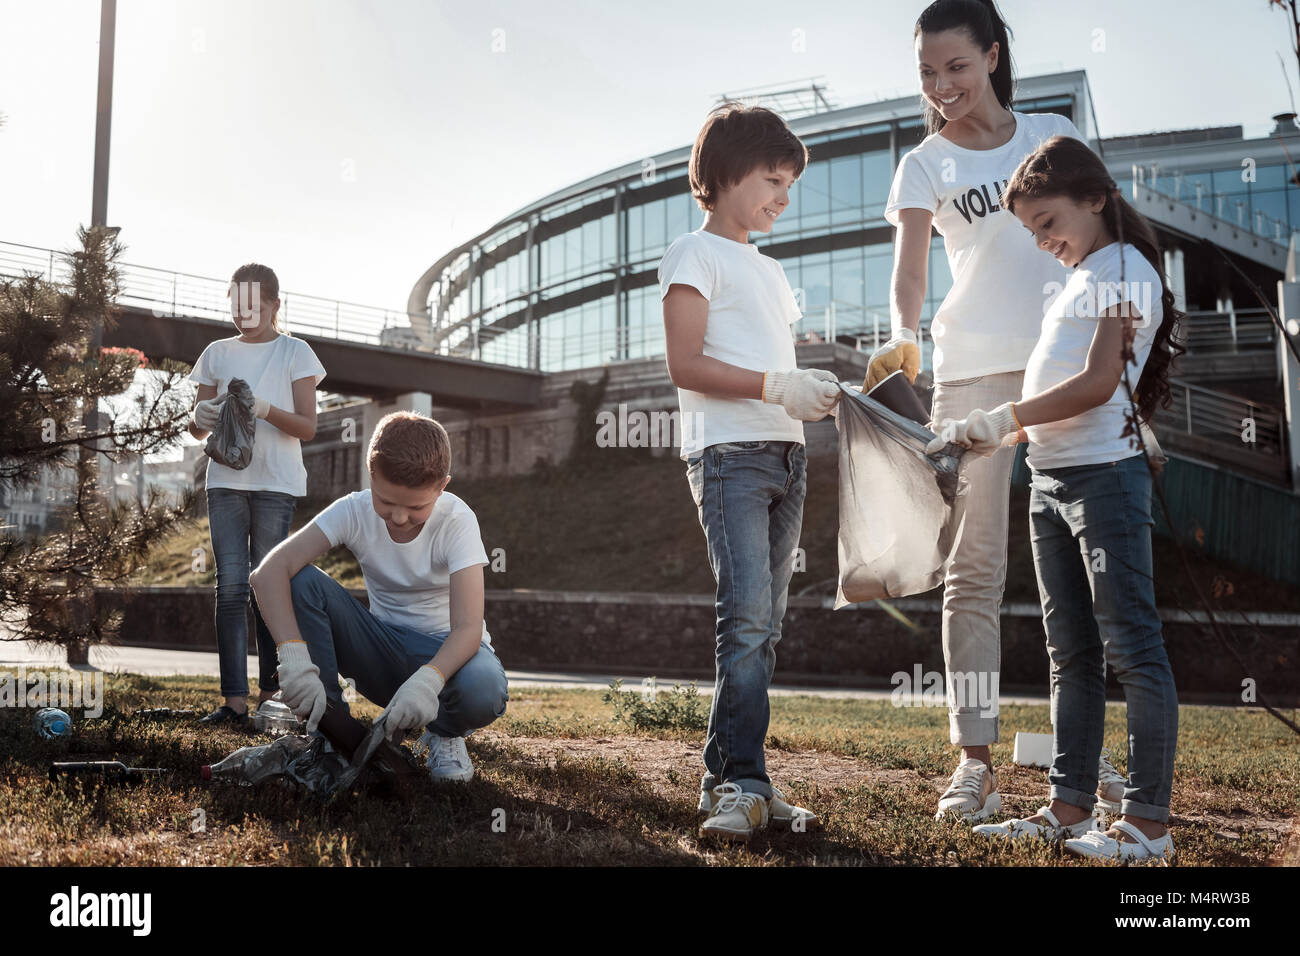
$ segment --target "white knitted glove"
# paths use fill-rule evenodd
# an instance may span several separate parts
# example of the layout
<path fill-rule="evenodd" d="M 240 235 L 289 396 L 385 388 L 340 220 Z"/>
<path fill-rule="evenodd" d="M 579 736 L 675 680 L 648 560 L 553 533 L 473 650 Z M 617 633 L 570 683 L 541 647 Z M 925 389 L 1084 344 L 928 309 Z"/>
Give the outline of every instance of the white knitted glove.
<path fill-rule="evenodd" d="M 299 640 L 277 644 L 279 663 L 277 673 L 282 701 L 292 709 L 296 716 L 307 721 L 307 733 L 314 732 L 326 709 L 326 692 L 319 675 L 319 667 L 312 662 L 307 645 Z"/>
<path fill-rule="evenodd" d="M 253 409 L 255 418 L 260 419 L 266 419 L 268 413 L 270 408 L 270 404 L 268 400 L 253 396 Z"/>
<path fill-rule="evenodd" d="M 225 399 L 224 395 L 220 397 L 198 402 L 192 412 L 192 420 L 195 426 L 201 430 L 211 432 L 217 425 L 221 408 Z"/>
<path fill-rule="evenodd" d="M 872 353 L 863 391 L 868 391 L 889 375 L 901 368 L 910 384 L 914 382 L 920 370 L 920 354 L 915 331 L 904 327 L 896 330 L 890 340 Z"/>
<path fill-rule="evenodd" d="M 377 722 L 384 721 L 386 736 L 392 737 L 423 726 L 436 719 L 439 709 L 439 695 L 445 683 L 441 673 L 431 665 L 425 665 L 418 668 L 397 690 Z"/>
<path fill-rule="evenodd" d="M 788 372 L 766 372 L 764 376 L 763 401 L 782 405 L 790 417 L 803 421 L 818 421 L 828 415 L 840 397 L 838 379 L 832 372 L 818 369 L 795 369 Z"/>
<path fill-rule="evenodd" d="M 932 454 L 939 451 L 948 443 L 956 443 L 986 457 L 993 455 L 1003 444 L 1013 444 L 1019 430 L 1011 403 L 1005 403 L 990 411 L 975 409 L 962 420 L 944 419 L 936 430 L 937 437 L 926 446 L 926 454 Z"/>

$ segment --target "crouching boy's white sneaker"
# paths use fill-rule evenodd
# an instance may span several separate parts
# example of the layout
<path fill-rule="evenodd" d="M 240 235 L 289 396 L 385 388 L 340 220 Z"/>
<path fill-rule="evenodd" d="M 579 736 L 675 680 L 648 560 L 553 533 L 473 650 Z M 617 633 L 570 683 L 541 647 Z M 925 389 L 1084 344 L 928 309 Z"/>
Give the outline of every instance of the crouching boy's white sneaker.
<path fill-rule="evenodd" d="M 415 752 L 419 753 L 426 745 L 430 750 L 426 761 L 432 780 L 436 783 L 459 782 L 467 782 L 473 777 L 474 769 L 467 750 L 464 737 L 441 737 L 426 731 L 417 743 Z"/>
<path fill-rule="evenodd" d="M 729 782 L 713 788 L 717 797 L 710 815 L 700 826 L 700 835 L 736 841 L 748 841 L 756 830 L 764 829 L 769 823 L 769 800 L 757 793 L 743 791 L 738 784 Z"/>

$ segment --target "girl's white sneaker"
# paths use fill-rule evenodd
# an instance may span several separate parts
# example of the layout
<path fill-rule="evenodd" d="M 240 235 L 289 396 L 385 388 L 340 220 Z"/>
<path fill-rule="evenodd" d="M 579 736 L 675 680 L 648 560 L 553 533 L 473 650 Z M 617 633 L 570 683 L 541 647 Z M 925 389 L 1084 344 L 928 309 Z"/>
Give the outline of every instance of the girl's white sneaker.
<path fill-rule="evenodd" d="M 1120 813 L 1123 794 L 1128 782 L 1126 777 L 1119 773 L 1110 761 L 1110 750 L 1103 747 L 1099 762 L 1099 782 L 1097 790 L 1097 806 L 1112 814 Z"/>
<path fill-rule="evenodd" d="M 1174 848 L 1169 830 L 1161 837 L 1153 839 L 1147 837 L 1135 826 L 1126 820 L 1115 820 L 1111 826 L 1133 837 L 1136 842 L 1123 842 L 1115 840 L 1099 829 L 1065 841 L 1066 848 L 1079 855 L 1105 859 L 1136 862 L 1145 862 L 1159 860 L 1171 861 L 1174 856 Z"/>
<path fill-rule="evenodd" d="M 1044 806 L 1037 812 L 1049 823 L 1046 825 L 1028 822 L 1024 819 L 1012 819 L 996 824 L 983 824 L 973 827 L 973 833 L 985 836 L 1002 836 L 1012 839 L 1027 837 L 1048 841 L 1053 841 L 1083 836 L 1091 832 L 1097 832 L 1098 824 L 1096 817 L 1091 815 L 1082 821 L 1069 825 L 1062 825 L 1048 807 Z"/>

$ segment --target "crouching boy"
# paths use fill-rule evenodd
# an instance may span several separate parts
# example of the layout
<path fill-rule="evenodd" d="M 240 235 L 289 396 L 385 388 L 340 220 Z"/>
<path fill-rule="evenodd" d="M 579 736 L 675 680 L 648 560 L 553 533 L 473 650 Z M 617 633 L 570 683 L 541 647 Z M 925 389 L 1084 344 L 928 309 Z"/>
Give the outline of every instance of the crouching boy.
<path fill-rule="evenodd" d="M 338 675 L 353 679 L 358 692 L 385 708 L 379 719 L 394 740 L 419 727 L 426 728 L 416 751 L 429 744 L 428 766 L 434 782 L 467 782 L 474 773 L 463 737 L 504 714 L 508 699 L 507 679 L 484 623 L 484 567 L 488 562 L 476 517 L 465 501 L 444 490 L 449 480 L 450 443 L 438 421 L 401 411 L 380 420 L 366 454 L 372 488 L 341 497 L 267 555 L 249 579 L 278 650 L 281 698 L 314 731 L 329 701 L 346 710 Z M 369 610 L 312 562 L 339 544 L 348 547 L 360 564 L 369 600 Z"/>

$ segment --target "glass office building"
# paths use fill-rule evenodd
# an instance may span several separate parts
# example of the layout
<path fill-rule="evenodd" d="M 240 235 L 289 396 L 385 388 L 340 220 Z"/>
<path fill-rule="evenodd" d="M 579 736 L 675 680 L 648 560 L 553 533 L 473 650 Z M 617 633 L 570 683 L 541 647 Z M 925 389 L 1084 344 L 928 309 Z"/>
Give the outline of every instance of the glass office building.
<path fill-rule="evenodd" d="M 702 225 L 703 213 L 690 195 L 687 177 L 690 145 L 592 178 L 537 201 L 439 259 L 413 288 L 408 308 L 424 339 L 436 352 L 551 372 L 651 357 L 665 352 L 656 269 L 671 240 Z M 794 329 L 800 341 L 834 340 L 865 348 L 888 338 L 893 231 L 882 216 L 898 159 L 924 138 L 919 96 L 803 115 L 789 122 L 810 150 L 810 164 L 791 192 L 791 204 L 769 234 L 755 239 L 761 249 L 781 262 L 805 313 Z M 1159 168 L 1153 172 L 1161 189 L 1179 190 L 1183 202 L 1201 201 L 1210 213 L 1289 237 L 1292 222 L 1300 225 L 1300 192 L 1285 182 L 1283 165 L 1259 166 L 1254 182 L 1243 182 L 1239 163 L 1225 159 L 1200 171 L 1184 168 L 1175 180 Z M 1069 117 L 1095 147 L 1097 135 L 1086 75 L 1080 71 L 1020 80 L 1015 108 L 1023 112 L 1057 112 Z M 941 237 L 931 244 L 923 330 L 952 284 Z M 1129 187 L 1133 157 L 1109 161 L 1113 175 L 1124 190 Z M 930 339 L 923 334 L 923 363 L 930 366 Z"/>

